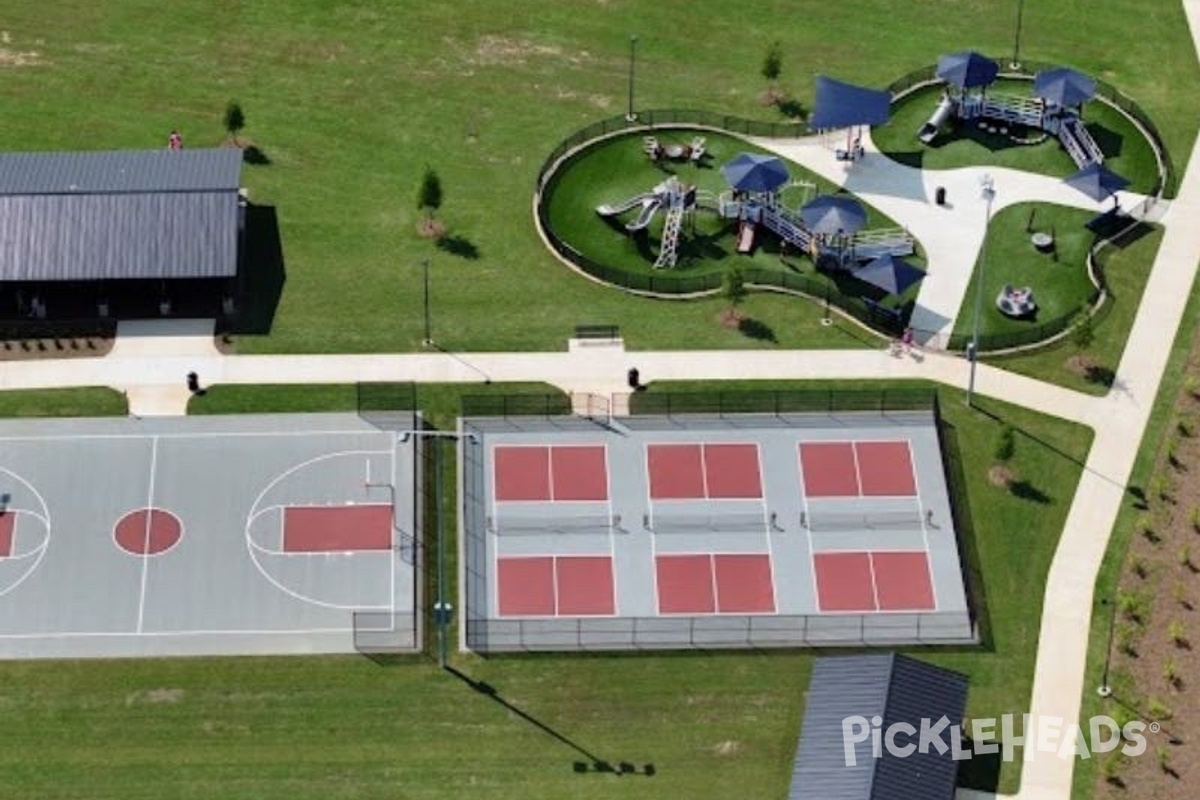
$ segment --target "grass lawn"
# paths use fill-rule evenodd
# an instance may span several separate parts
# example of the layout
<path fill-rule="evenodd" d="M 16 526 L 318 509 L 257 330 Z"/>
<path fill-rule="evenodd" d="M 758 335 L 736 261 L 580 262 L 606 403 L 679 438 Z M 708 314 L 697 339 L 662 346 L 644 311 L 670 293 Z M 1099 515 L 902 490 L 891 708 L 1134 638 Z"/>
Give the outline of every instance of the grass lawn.
<path fill-rule="evenodd" d="M 1088 374 L 1067 367 L 1067 361 L 1079 351 L 1070 337 L 1052 346 L 1027 353 L 993 358 L 990 363 L 1008 370 L 1092 394 L 1105 394 L 1112 386 L 1107 378 L 1119 363 L 1162 237 L 1161 228 L 1147 228 L 1144 234 L 1123 245 L 1109 249 L 1102 256 L 1109 293 L 1105 302 L 1112 305 L 1103 311 L 1093 327 L 1094 339 L 1086 353 L 1101 368 Z"/>
<path fill-rule="evenodd" d="M 864 0 L 829 14 L 827 4 L 766 0 L 750 15 L 738 5 L 717 2 L 640 4 L 625 0 L 589 4 L 518 0 L 504 4 L 472 0 L 452 4 L 347 2 L 238 3 L 179 0 L 166 11 L 151 1 L 9 0 L 3 13 L 6 114 L 0 144 L 4 150 L 159 148 L 177 127 L 187 147 L 215 146 L 224 139 L 221 115 L 228 100 L 238 99 L 246 114 L 245 140 L 258 147 L 271 163 L 247 167 L 244 180 L 253 202 L 275 207 L 286 275 L 270 334 L 237 337 L 241 352 L 359 352 L 418 349 L 422 335 L 420 260 L 430 256 L 435 334 L 451 350 L 554 349 L 583 321 L 619 324 L 634 347 L 764 347 L 712 324 L 716 311 L 631 298 L 574 275 L 550 256 L 533 232 L 530 199 L 539 163 L 566 135 L 599 118 L 624 113 L 628 87 L 629 34 L 637 32 L 636 104 L 640 107 L 701 108 L 754 118 L 782 118 L 758 100 L 766 85 L 758 71 L 769 42 L 779 39 L 784 53 L 781 86 L 803 107 L 811 107 L 813 73 L 879 86 L 949 50 L 969 46 L 1002 53 L 1012 44 L 1013 16 L 982 0 L 963 0 L 949 13 L 941 0 Z M 1066 62 L 1119 85 L 1151 112 L 1180 163 L 1190 152 L 1200 76 L 1180 5 L 1113 0 L 1102 14 L 1082 14 L 1070 0 L 1047 0 L 1025 8 L 1021 52 L 1029 58 Z M 442 251 L 416 235 L 415 190 L 426 164 L 438 170 L 446 192 L 442 215 L 454 247 Z M 779 346 L 797 346 L 787 332 L 804 301 L 776 297 L 754 313 L 780 334 Z M 710 47 L 714 31 L 737 31 Z"/>
<path fill-rule="evenodd" d="M 424 657 L 384 666 L 356 657 L 0 662 L 0 701 L 17 735 L 0 752 L 7 796 L 73 798 L 287 798 L 455 798 L 478 792 L 490 798 L 565 797 L 579 798 L 780 797 L 787 787 L 812 656 L 803 652 L 453 658 L 452 663 L 469 681 L 439 671 Z M 1043 577 L 1090 441 L 1088 430 L 995 402 L 979 413 L 966 409 L 958 392 L 945 392 L 944 411 L 961 453 L 974 522 L 970 545 L 987 611 L 988 646 L 968 651 L 920 651 L 919 656 L 971 674 L 970 716 L 1019 712 L 1027 704 L 1041 595 L 1028 589 Z M 1014 466 L 1036 491 L 1021 498 L 987 485 L 984 474 L 1001 420 L 1019 430 Z M 273 388 L 215 387 L 203 402 L 258 411 L 296 406 Z M 460 392 L 476 392 L 480 386 L 420 387 L 421 402 L 440 426 L 450 425 Z M 597 760 L 634 766 L 639 774 L 621 777 L 576 769 Z M 325 405 L 346 409 L 352 390 L 331 388 Z M 1018 787 L 1018 765 L 1011 764 L 998 777 L 1002 791 Z"/>
<path fill-rule="evenodd" d="M 67 417 L 124 416 L 128 414 L 128 404 L 123 394 L 114 390 L 102 387 L 34 390 L 14 390 L 0 392 L 0 417 Z"/>
<path fill-rule="evenodd" d="M 983 295 L 979 328 L 981 337 L 1020 334 L 1075 313 L 1089 298 L 1095 289 L 1087 275 L 1086 258 L 1094 237 L 1083 225 L 1096 215 L 1087 211 L 1043 204 L 1022 203 L 1004 208 L 993 215 L 982 251 L 965 294 L 963 306 L 955 323 L 953 337 L 968 337 L 972 335 L 981 270 L 983 274 Z M 1016 288 L 1030 287 L 1038 307 L 1035 313 L 1021 318 L 1008 317 L 997 308 L 996 299 L 1006 284 Z M 1031 243 L 1029 226 L 1032 213 L 1032 231 L 1053 233 L 1055 244 L 1052 253 L 1038 251 Z M 987 342 L 981 342 L 981 350 L 987 350 Z"/>
<path fill-rule="evenodd" d="M 893 107 L 893 116 L 887 125 L 872 131 L 875 144 L 894 159 L 911 166 L 930 169 L 948 169 L 978 165 L 992 165 L 1037 172 L 1056 177 L 1066 177 L 1077 171 L 1076 166 L 1056 137 L 1050 137 L 1036 145 L 1019 145 L 1003 136 L 981 132 L 972 121 L 940 135 L 928 146 L 918 141 L 916 133 L 936 107 L 941 91 L 941 87 L 929 87 L 913 92 Z M 1158 177 L 1153 150 L 1147 140 L 1122 113 L 1100 101 L 1092 101 L 1085 106 L 1083 115 L 1087 128 L 1105 155 L 1105 166 L 1130 180 L 1130 191 L 1150 193 Z M 1023 97 L 1032 97 L 1032 81 L 1005 80 L 997 83 L 994 92 Z"/>

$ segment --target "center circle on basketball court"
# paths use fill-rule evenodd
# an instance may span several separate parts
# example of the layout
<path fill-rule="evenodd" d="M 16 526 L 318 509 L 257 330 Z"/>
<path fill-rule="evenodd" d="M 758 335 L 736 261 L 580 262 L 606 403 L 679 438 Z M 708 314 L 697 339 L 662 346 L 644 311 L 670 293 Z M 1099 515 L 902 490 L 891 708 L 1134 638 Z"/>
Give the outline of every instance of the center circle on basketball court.
<path fill-rule="evenodd" d="M 171 512 L 157 508 L 140 508 L 128 512 L 115 524 L 113 534 L 115 543 L 123 550 L 131 554 L 141 556 L 162 554 L 176 545 L 182 537 L 183 527 L 179 518 Z"/>

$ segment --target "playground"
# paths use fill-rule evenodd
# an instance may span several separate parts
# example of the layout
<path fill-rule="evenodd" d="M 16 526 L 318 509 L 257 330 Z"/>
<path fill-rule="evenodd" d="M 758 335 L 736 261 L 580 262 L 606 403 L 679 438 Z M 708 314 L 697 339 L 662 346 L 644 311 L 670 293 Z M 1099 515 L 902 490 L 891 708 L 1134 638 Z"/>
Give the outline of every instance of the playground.
<path fill-rule="evenodd" d="M 879 211 L 837 192 L 838 187 L 796 164 L 779 160 L 735 137 L 704 131 L 656 127 L 651 134 L 631 133 L 603 141 L 579 153 L 563 166 L 545 193 L 546 221 L 555 236 L 589 261 L 635 276 L 645 276 L 661 285 L 702 286 L 734 266 L 766 273 L 804 275 L 821 291 L 831 291 L 855 298 L 864 297 L 897 309 L 912 301 L 917 289 L 915 281 L 894 294 L 853 276 L 853 269 L 883 254 L 904 258 L 919 273 L 924 264 L 917 241 Z M 832 219 L 820 219 L 819 234 L 812 236 L 802 216 L 806 207 L 827 202 L 837 197 Z M 662 148 L 689 148 L 702 139 L 704 152 L 700 159 L 656 157 L 647 150 L 655 143 Z M 671 191 L 679 193 L 679 211 L 671 213 Z M 763 171 L 774 172 L 763 186 L 756 183 Z M 754 188 L 736 188 L 739 176 Z M 841 223 L 845 205 L 854 218 Z"/>

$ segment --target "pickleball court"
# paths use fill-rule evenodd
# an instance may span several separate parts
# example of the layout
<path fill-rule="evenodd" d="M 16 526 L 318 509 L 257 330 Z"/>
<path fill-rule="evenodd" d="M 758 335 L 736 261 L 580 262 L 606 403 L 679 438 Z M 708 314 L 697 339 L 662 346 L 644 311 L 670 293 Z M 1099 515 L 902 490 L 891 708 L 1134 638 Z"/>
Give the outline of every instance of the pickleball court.
<path fill-rule="evenodd" d="M 575 418 L 550 422 L 471 419 L 462 423 L 474 435 L 463 449 L 462 602 L 467 615 L 463 644 L 476 650 L 966 642 L 974 640 L 935 421 L 931 412 L 892 414 L 770 416 L 757 425 L 754 415 L 706 419 L 631 417 L 613 427 Z"/>

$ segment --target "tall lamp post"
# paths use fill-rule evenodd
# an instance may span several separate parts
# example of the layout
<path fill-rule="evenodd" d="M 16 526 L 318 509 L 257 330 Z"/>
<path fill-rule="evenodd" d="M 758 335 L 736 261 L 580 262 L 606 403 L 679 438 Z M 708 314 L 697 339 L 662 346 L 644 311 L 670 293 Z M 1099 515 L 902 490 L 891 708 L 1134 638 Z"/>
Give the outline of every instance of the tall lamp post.
<path fill-rule="evenodd" d="M 429 272 L 430 260 L 427 258 L 421 261 L 423 272 L 423 308 L 424 328 L 423 345 L 427 347 L 432 344 L 430 315 L 430 295 Z"/>
<path fill-rule="evenodd" d="M 630 51 L 628 81 L 628 105 L 626 121 L 633 122 L 637 117 L 634 111 L 635 68 L 635 62 L 636 46 L 638 39 L 637 35 L 630 35 Z"/>
<path fill-rule="evenodd" d="M 970 368 L 967 395 L 967 406 L 972 405 L 974 393 L 978 355 L 980 322 L 982 314 L 987 255 L 987 236 L 995 195 L 994 182 L 990 175 L 985 174 L 981 180 L 982 196 L 986 203 L 986 213 L 985 238 L 981 249 L 979 263 L 979 273 L 976 277 L 977 281 L 977 288 L 973 324 L 972 338 L 968 346 L 968 357 Z"/>
<path fill-rule="evenodd" d="M 1020 67 L 1020 43 L 1023 18 L 1023 12 L 1024 0 L 1018 0 L 1017 5 L 1017 11 L 1015 37 L 1014 44 L 1014 52 L 1010 67 L 1016 69 Z"/>

